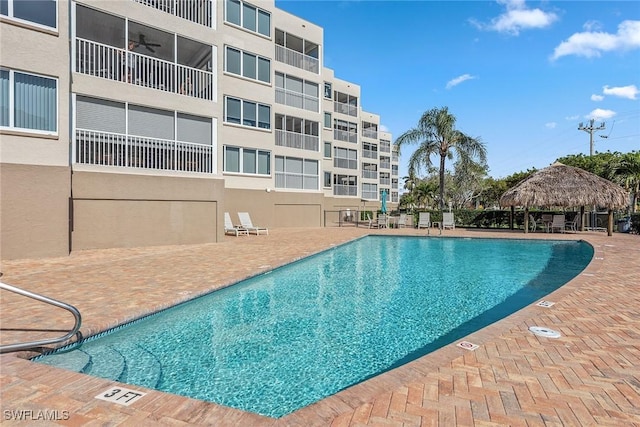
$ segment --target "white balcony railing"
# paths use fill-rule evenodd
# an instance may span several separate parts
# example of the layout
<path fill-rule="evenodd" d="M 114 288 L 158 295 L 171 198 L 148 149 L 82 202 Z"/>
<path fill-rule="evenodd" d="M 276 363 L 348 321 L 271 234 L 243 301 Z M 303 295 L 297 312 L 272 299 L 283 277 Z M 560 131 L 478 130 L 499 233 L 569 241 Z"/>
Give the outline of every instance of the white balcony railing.
<path fill-rule="evenodd" d="M 213 0 L 133 0 L 148 6 L 179 17 L 208 27 L 212 27 L 212 10 Z"/>
<path fill-rule="evenodd" d="M 277 146 L 281 146 L 319 152 L 319 136 L 308 135 L 276 129 L 275 132 L 275 143 Z"/>
<path fill-rule="evenodd" d="M 381 177 L 380 180 L 380 184 L 383 185 L 387 185 L 387 186 L 391 184 L 391 179 L 389 178 L 385 178 Z"/>
<path fill-rule="evenodd" d="M 209 145 L 198 144 L 176 141 L 134 136 L 127 136 L 123 134 L 110 133 L 81 129 L 76 129 L 76 163 L 121 167 L 131 167 L 173 171 L 182 171 L 206 173 L 213 173 L 213 147 Z"/>
<path fill-rule="evenodd" d="M 391 165 L 390 162 L 385 162 L 381 161 L 380 164 L 380 168 L 383 169 L 391 169 Z"/>
<path fill-rule="evenodd" d="M 393 154 L 392 152 L 392 161 L 394 162 L 398 162 L 399 158 L 398 154 L 396 153 L 398 152 L 394 152 Z"/>
<path fill-rule="evenodd" d="M 397 176 L 398 174 L 398 169 L 397 165 L 393 165 L 392 168 L 392 174 L 393 176 Z"/>
<path fill-rule="evenodd" d="M 363 136 L 368 138 L 377 139 L 378 132 L 376 130 L 366 129 L 363 128 L 362 130 L 362 134 Z"/>
<path fill-rule="evenodd" d="M 352 116 L 357 117 L 357 106 L 354 106 L 349 104 L 343 103 L 336 101 L 334 101 L 334 111 L 340 113 Z"/>
<path fill-rule="evenodd" d="M 276 188 L 303 189 L 318 190 L 319 181 L 319 177 L 315 175 L 281 172 L 275 172 L 276 185 L 275 183 Z"/>
<path fill-rule="evenodd" d="M 280 88 L 276 88 L 276 95 L 275 99 L 276 103 L 290 106 L 314 112 L 319 112 L 319 98 Z"/>
<path fill-rule="evenodd" d="M 357 138 L 358 136 L 356 132 L 351 132 L 343 130 L 338 129 L 334 129 L 334 139 L 347 142 L 357 143 Z"/>
<path fill-rule="evenodd" d="M 362 178 L 373 179 L 377 179 L 378 177 L 378 173 L 377 171 L 363 170 L 362 173 Z"/>
<path fill-rule="evenodd" d="M 357 196 L 357 190 L 358 190 L 357 186 L 347 185 L 338 184 L 334 184 L 333 189 L 333 194 L 335 195 L 346 196 Z"/>
<path fill-rule="evenodd" d="M 373 150 L 363 149 L 362 152 L 362 156 L 365 158 L 377 159 L 378 157 L 378 152 Z"/>
<path fill-rule="evenodd" d="M 378 194 L 377 190 L 369 191 L 362 190 L 362 197 L 363 199 L 372 200 L 377 200 L 378 196 Z"/>
<path fill-rule="evenodd" d="M 314 73 L 319 75 L 319 60 L 312 57 L 285 47 L 280 45 L 276 45 L 275 57 L 276 61 L 282 62 Z"/>
<path fill-rule="evenodd" d="M 380 150 L 381 152 L 390 153 L 391 151 L 391 146 L 389 142 L 382 142 L 381 140 L 380 146 Z"/>
<path fill-rule="evenodd" d="M 201 99 L 212 100 L 215 95 L 214 86 L 213 72 L 193 68 L 154 58 L 111 46 L 83 39 L 76 38 L 76 56 L 75 71 L 81 73 L 117 81 L 121 81 L 158 90 L 176 93 Z"/>
<path fill-rule="evenodd" d="M 338 157 L 334 157 L 334 161 L 333 163 L 334 167 L 336 167 L 348 169 L 357 169 L 358 164 L 357 160 L 350 159 Z"/>

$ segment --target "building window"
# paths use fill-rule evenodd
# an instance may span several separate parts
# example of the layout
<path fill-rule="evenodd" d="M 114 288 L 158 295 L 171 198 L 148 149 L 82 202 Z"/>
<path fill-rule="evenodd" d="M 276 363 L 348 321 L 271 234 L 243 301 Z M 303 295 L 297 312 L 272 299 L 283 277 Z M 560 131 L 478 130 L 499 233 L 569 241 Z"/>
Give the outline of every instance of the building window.
<path fill-rule="evenodd" d="M 327 188 L 331 188 L 332 184 L 332 173 L 330 172 L 324 172 L 324 178 L 323 187 Z"/>
<path fill-rule="evenodd" d="M 262 57 L 227 46 L 225 49 L 225 71 L 233 74 L 240 75 L 247 78 L 264 82 L 269 84 L 271 75 L 270 68 L 270 59 Z"/>
<path fill-rule="evenodd" d="M 256 149 L 228 146 L 224 146 L 223 168 L 224 172 L 238 173 L 260 175 L 270 175 L 270 152 Z"/>
<path fill-rule="evenodd" d="M 271 129 L 270 118 L 270 106 L 250 101 L 229 97 L 225 97 L 225 111 L 224 120 L 226 123 L 239 124 L 250 127 L 257 127 L 263 129 Z"/>
<path fill-rule="evenodd" d="M 58 118 L 57 107 L 58 102 L 57 85 L 57 79 L 4 69 L 0 69 L 0 126 L 15 129 L 20 129 L 53 134 L 57 133 L 57 122 Z"/>
<path fill-rule="evenodd" d="M 313 190 L 318 190 L 319 180 L 319 175 L 318 160 L 313 160 L 300 158 L 280 156 L 275 156 L 276 188 L 302 189 Z"/>
<path fill-rule="evenodd" d="M 325 82 L 324 85 L 324 98 L 331 99 L 332 99 L 332 84 L 328 82 Z"/>
<path fill-rule="evenodd" d="M 329 130 L 332 126 L 332 117 L 331 113 L 327 112 L 324 112 L 324 128 L 329 128 Z"/>
<path fill-rule="evenodd" d="M 326 158 L 331 158 L 332 154 L 332 143 L 329 141 L 325 141 L 324 144 L 324 152 L 323 156 Z"/>
<path fill-rule="evenodd" d="M 57 29 L 57 0 L 0 0 L 0 14 L 7 17 L 36 24 L 48 28 Z"/>
<path fill-rule="evenodd" d="M 271 31 L 270 13 L 264 10 L 247 3 L 236 0 L 226 0 L 225 5 L 225 21 L 235 25 L 241 26 L 245 29 L 265 36 L 270 38 Z"/>

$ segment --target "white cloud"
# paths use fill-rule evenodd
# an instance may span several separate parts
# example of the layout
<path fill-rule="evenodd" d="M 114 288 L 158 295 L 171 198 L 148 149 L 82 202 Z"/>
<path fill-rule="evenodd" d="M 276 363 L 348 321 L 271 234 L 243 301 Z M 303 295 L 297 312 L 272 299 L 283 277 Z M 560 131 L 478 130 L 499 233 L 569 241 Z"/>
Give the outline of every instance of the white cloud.
<path fill-rule="evenodd" d="M 382 132 L 389 132 L 389 128 L 388 127 L 384 125 L 380 125 L 379 130 Z"/>
<path fill-rule="evenodd" d="M 602 29 L 602 25 L 599 21 L 594 20 L 586 21 L 583 25 L 583 29 L 588 32 L 597 31 L 601 30 Z"/>
<path fill-rule="evenodd" d="M 592 94 L 591 96 L 591 100 L 594 101 L 602 101 L 604 98 L 604 96 L 595 94 Z"/>
<path fill-rule="evenodd" d="M 546 127 L 550 129 L 552 129 L 556 128 L 557 124 L 556 122 L 549 122 L 545 124 L 545 128 Z"/>
<path fill-rule="evenodd" d="M 639 92 L 638 88 L 634 85 L 630 85 L 626 86 L 620 87 L 615 87 L 603 86 L 603 93 L 606 95 L 610 95 L 633 100 L 637 99 L 637 96 Z"/>
<path fill-rule="evenodd" d="M 528 29 L 544 28 L 549 26 L 558 19 L 557 14 L 550 12 L 546 12 L 540 9 L 528 9 L 524 0 L 498 0 L 498 3 L 506 6 L 506 11 L 497 17 L 493 18 L 490 23 L 486 24 L 473 20 L 469 21 L 478 28 L 484 30 L 494 31 L 518 36 L 520 31 Z"/>
<path fill-rule="evenodd" d="M 592 112 L 585 116 L 585 118 L 589 119 L 600 120 L 605 120 L 610 118 L 616 115 L 616 112 L 615 112 L 611 110 L 601 109 L 597 108 L 599 109 L 594 109 Z"/>
<path fill-rule="evenodd" d="M 570 55 L 583 56 L 588 58 L 601 56 L 602 52 L 615 51 L 622 51 L 640 48 L 640 21 L 624 20 L 618 27 L 617 33 L 613 34 L 596 31 L 589 31 L 573 34 L 569 38 L 558 45 L 554 50 L 551 60 Z"/>
<path fill-rule="evenodd" d="M 478 78 L 469 74 L 464 74 L 451 80 L 447 82 L 446 87 L 446 89 L 449 89 L 465 81 L 470 80 Z"/>

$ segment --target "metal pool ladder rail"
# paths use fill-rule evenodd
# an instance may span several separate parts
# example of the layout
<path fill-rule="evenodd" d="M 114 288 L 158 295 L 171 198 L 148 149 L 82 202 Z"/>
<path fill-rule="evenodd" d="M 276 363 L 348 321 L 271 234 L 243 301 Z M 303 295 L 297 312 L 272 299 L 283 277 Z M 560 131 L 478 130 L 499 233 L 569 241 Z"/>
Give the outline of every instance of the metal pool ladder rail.
<path fill-rule="evenodd" d="M 29 342 L 5 345 L 0 346 L 0 354 L 16 351 L 31 349 L 45 345 L 63 342 L 71 338 L 79 331 L 81 324 L 81 315 L 78 309 L 73 306 L 57 300 L 38 294 L 21 289 L 4 283 L 0 282 L 0 289 L 7 290 L 15 293 L 24 296 L 52 305 L 62 308 L 72 313 L 75 319 L 75 323 L 73 329 L 63 336 L 58 338 L 47 339 Z"/>

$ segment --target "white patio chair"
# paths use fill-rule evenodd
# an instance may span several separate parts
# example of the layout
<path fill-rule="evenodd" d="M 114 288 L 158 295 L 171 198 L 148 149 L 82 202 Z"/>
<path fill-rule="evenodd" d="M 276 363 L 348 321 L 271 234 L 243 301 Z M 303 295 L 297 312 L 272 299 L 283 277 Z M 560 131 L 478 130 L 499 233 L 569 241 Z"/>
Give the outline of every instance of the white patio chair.
<path fill-rule="evenodd" d="M 268 228 L 264 227 L 260 227 L 254 226 L 251 220 L 250 216 L 248 212 L 238 212 L 238 216 L 240 220 L 241 226 L 249 231 L 249 233 L 254 233 L 258 236 L 261 232 L 268 235 Z"/>
<path fill-rule="evenodd" d="M 228 212 L 224 212 L 225 228 L 225 234 L 233 234 L 236 236 L 243 235 L 247 235 L 249 234 L 248 230 L 242 227 L 236 226 L 234 225 Z"/>
<path fill-rule="evenodd" d="M 431 227 L 430 214 L 429 212 L 420 212 L 419 214 L 419 218 L 417 227 L 418 229 L 423 228 L 427 228 L 427 229 Z"/>
<path fill-rule="evenodd" d="M 455 229 L 455 221 L 454 214 L 451 212 L 444 212 L 443 215 L 442 225 L 442 229 L 448 229 L 446 228 Z"/>

